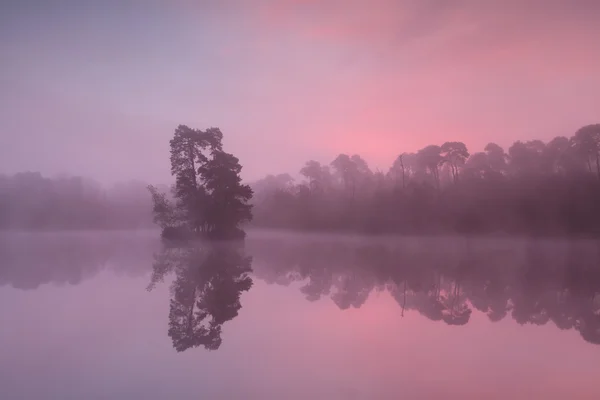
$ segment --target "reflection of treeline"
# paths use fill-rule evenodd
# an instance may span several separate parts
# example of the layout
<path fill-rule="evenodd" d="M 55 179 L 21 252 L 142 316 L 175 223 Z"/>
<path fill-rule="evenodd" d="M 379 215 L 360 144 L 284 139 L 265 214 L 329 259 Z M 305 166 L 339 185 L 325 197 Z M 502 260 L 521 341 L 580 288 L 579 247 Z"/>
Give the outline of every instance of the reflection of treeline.
<path fill-rule="evenodd" d="M 153 232 L 143 233 L 122 232 L 109 234 L 96 232 L 66 232 L 64 233 L 0 233 L 0 286 L 7 285 L 21 289 L 35 289 L 40 285 L 49 283 L 76 285 L 96 274 L 105 267 L 131 274 L 146 274 L 154 250 L 161 244 Z"/>
<path fill-rule="evenodd" d="M 50 179 L 42 176 L 38 173 L 19 173 L 12 176 L 0 175 L 0 229 L 108 229 L 152 227 L 151 202 L 145 184 L 138 182 L 119 184 L 107 189 L 92 181 L 78 177 L 70 177 Z"/>
<path fill-rule="evenodd" d="M 175 349 L 179 352 L 195 347 L 202 346 L 209 350 L 217 350 L 221 344 L 222 324 L 236 317 L 241 306 L 240 299 L 241 293 L 250 289 L 253 283 L 250 277 L 252 259 L 244 255 L 243 250 L 238 243 L 225 243 L 213 244 L 205 243 L 183 247 L 166 247 L 156 255 L 153 267 L 153 273 L 149 287 L 149 291 L 171 271 L 175 276 L 171 286 L 171 297 L 169 311 L 169 326 L 168 333 Z"/>
<path fill-rule="evenodd" d="M 492 142 L 482 152 L 470 153 L 464 143 L 454 142 L 428 146 L 414 153 L 401 153 L 388 171 L 372 171 L 361 156 L 341 154 L 328 165 L 309 160 L 300 171 L 305 180 L 296 184 L 288 174 L 270 175 L 254 184 L 255 195 L 254 222 L 257 226 L 320 230 L 350 230 L 368 232 L 426 233 L 455 231 L 476 233 L 491 232 L 514 232 L 544 234 L 564 233 L 571 234 L 600 234 L 600 157 L 600 124 L 583 127 L 571 138 L 557 137 L 547 143 L 537 140 L 514 143 L 507 151 Z"/>
<path fill-rule="evenodd" d="M 361 306 L 373 291 L 388 291 L 398 303 L 400 313 L 413 310 L 432 320 L 458 325 L 467 324 L 474 309 L 486 314 L 491 321 L 498 321 L 509 315 L 520 324 L 530 323 L 542 325 L 551 321 L 561 329 L 575 329 L 589 342 L 600 344 L 600 246 L 594 242 L 531 241 L 452 239 L 406 239 L 398 241 L 364 243 L 323 238 L 294 240 L 259 238 L 249 238 L 247 244 L 255 259 L 255 275 L 268 282 L 286 285 L 292 282 L 302 282 L 301 290 L 308 300 L 313 301 L 327 295 L 342 309 Z"/>

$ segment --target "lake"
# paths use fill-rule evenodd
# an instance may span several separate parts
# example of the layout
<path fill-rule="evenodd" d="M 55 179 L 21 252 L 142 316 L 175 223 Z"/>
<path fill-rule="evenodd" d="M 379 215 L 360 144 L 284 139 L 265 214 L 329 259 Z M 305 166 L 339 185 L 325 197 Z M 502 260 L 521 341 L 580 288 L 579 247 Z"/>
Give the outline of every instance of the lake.
<path fill-rule="evenodd" d="M 437 237 L 377 237 L 295 234 L 264 231 L 251 231 L 244 244 L 197 244 L 184 247 L 164 246 L 154 231 L 133 232 L 2 233 L 0 241 L 0 399 L 282 399 L 533 399 L 600 399 L 600 243 L 596 241 L 544 239 Z"/>

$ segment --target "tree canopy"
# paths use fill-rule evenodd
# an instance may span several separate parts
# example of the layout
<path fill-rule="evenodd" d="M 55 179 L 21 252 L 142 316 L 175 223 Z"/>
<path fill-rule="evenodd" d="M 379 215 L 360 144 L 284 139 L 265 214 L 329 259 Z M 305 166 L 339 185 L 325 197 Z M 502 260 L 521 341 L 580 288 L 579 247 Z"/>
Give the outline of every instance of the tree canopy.
<path fill-rule="evenodd" d="M 237 157 L 223 151 L 222 141 L 223 135 L 218 128 L 210 128 L 204 131 L 190 128 L 184 125 L 179 125 L 170 141 L 171 174 L 175 177 L 175 183 L 172 189 L 172 198 L 150 186 L 149 190 L 153 199 L 154 220 L 163 230 L 163 238 L 180 238 L 200 235 L 215 239 L 225 239 L 242 238 L 245 234 L 239 225 L 252 219 L 252 206 L 248 203 L 254 193 L 249 186 L 241 183 L 240 173 L 242 168 Z"/>
<path fill-rule="evenodd" d="M 267 185 L 265 180 L 260 180 L 253 186 L 257 192 L 254 224 L 258 226 L 323 231 L 356 231 L 364 233 L 391 233 L 424 234 L 451 232 L 468 233 L 492 233 L 600 235 L 600 146 L 600 123 L 583 127 L 570 136 L 558 136 L 546 143 L 539 140 L 517 141 L 506 150 L 494 142 L 487 144 L 483 150 L 471 153 L 465 144 L 459 141 L 448 141 L 440 145 L 432 144 L 413 152 L 401 152 L 385 174 L 372 171 L 360 155 L 338 154 L 331 163 L 331 169 L 316 160 L 308 161 L 300 170 L 300 175 L 307 180 L 277 186 Z"/>

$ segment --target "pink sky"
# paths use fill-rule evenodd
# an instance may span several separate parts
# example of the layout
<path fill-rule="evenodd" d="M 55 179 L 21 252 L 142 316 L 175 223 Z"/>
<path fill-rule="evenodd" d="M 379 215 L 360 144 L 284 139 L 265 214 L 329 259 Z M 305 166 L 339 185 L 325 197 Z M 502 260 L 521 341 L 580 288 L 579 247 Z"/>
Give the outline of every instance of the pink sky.
<path fill-rule="evenodd" d="M 125 2 L 26 1 L 0 5 L 0 55 L 0 172 L 39 170 L 50 175 L 63 172 L 88 175 L 106 182 L 135 178 L 156 182 L 168 181 L 168 141 L 177 123 L 199 128 L 218 126 L 224 131 L 226 149 L 241 158 L 245 179 L 256 179 L 267 173 L 297 172 L 307 159 L 329 162 L 340 152 L 360 153 L 371 165 L 385 170 L 399 153 L 450 140 L 463 141 L 475 152 L 492 140 L 506 147 L 518 139 L 550 139 L 557 135 L 570 135 L 581 126 L 600 121 L 600 2 L 592 0 L 487 1 L 383 0 L 368 1 L 353 0 L 203 1 L 133 1 Z"/>

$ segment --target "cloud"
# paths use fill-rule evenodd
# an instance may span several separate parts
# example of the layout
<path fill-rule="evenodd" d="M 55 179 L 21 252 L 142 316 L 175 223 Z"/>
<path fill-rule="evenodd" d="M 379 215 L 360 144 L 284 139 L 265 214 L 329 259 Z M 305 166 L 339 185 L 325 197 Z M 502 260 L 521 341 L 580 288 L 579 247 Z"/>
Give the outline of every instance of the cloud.
<path fill-rule="evenodd" d="M 339 61 L 340 71 L 350 70 L 352 78 L 337 100 L 358 105 L 354 119 L 375 121 L 370 126 L 385 125 L 390 132 L 410 129 L 431 139 L 457 132 L 463 140 L 478 134 L 485 128 L 496 134 L 512 130 L 514 139 L 521 134 L 547 135 L 548 110 L 554 110 L 563 127 L 574 127 L 578 123 L 587 123 L 581 115 L 592 116 L 588 106 L 593 99 L 597 99 L 600 79 L 595 71 L 600 70 L 600 50 L 597 39 L 600 35 L 600 3 L 593 1 L 564 2 L 559 0 L 537 1 L 408 1 L 376 0 L 372 2 L 356 1 L 289 1 L 265 4 L 257 16 L 263 34 L 296 38 L 296 43 L 308 43 L 315 48 L 331 49 L 330 57 Z M 442 135 L 433 134 L 431 126 L 438 124 Z M 397 115 L 408 111 L 411 115 L 403 115 L 404 122 L 394 116 L 394 109 Z M 353 100 L 351 93 L 361 98 Z"/>
<path fill-rule="evenodd" d="M 555 135 L 569 135 L 584 124 L 597 122 L 600 97 L 599 1 L 526 0 L 485 1 L 475 0 L 261 0 L 251 1 L 233 0 L 225 2 L 210 1 L 150 2 L 131 2 L 124 13 L 116 1 L 97 9 L 53 9 L 52 13 L 21 13 L 0 27 L 6 40 L 0 46 L 6 56 L 2 67 L 0 105 L 5 103 L 2 126 L 13 138 L 4 140 L 5 147 L 26 153 L 26 145 L 17 136 L 35 128 L 50 132 L 56 153 L 43 153 L 44 165 L 69 167 L 67 160 L 75 167 L 104 174 L 103 158 L 112 157 L 136 174 L 158 169 L 155 158 L 163 157 L 165 139 L 179 122 L 200 128 L 215 125 L 224 130 L 226 147 L 241 158 L 250 179 L 269 172 L 295 172 L 307 158 L 328 162 L 339 152 L 360 153 L 373 165 L 385 169 L 397 154 L 448 140 L 462 140 L 475 152 L 492 140 L 508 147 L 513 140 L 535 138 L 549 140 Z M 63 157 L 59 150 L 86 146 L 74 121 L 92 121 L 86 129 L 99 135 L 92 135 L 97 150 L 98 158 Z M 112 151 L 108 143 L 118 143 L 124 135 L 130 143 L 148 143 L 143 157 L 133 164 L 128 151 Z M 59 106 L 49 93 L 60 93 L 64 105 Z M 23 158 L 10 165 L 24 167 Z M 57 125 L 52 131 L 44 121 Z"/>

